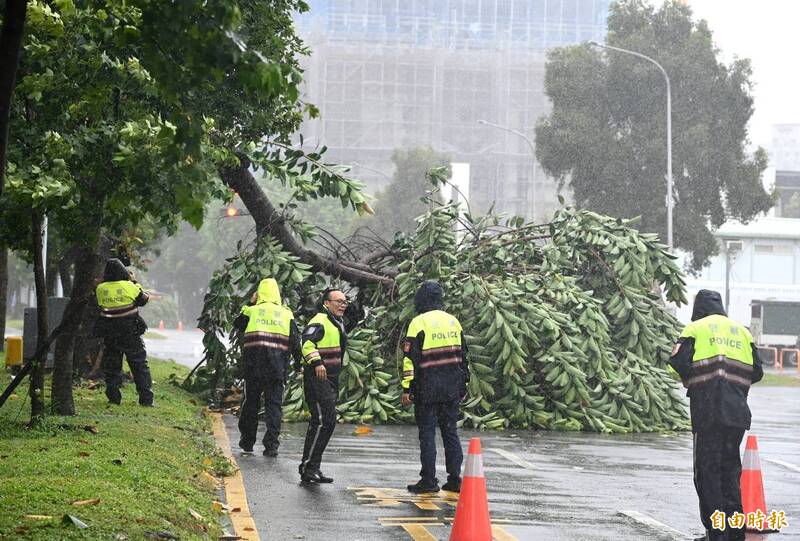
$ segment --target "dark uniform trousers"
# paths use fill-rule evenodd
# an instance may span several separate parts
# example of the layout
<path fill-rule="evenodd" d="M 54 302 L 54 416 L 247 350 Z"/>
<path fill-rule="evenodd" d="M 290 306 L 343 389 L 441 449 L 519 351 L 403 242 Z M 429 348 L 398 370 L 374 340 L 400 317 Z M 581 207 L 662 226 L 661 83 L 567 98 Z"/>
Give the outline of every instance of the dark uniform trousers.
<path fill-rule="evenodd" d="M 742 513 L 740 494 L 740 477 L 742 468 L 739 450 L 745 429 L 720 426 L 694 432 L 694 483 L 698 495 L 701 519 L 709 540 L 745 541 L 745 530 L 733 529 L 728 525 L 724 531 L 712 529 L 711 515 L 718 510 L 725 513 L 727 519 L 735 512 Z"/>
<path fill-rule="evenodd" d="M 336 402 L 338 395 L 338 375 L 321 380 L 316 377 L 313 367 L 305 366 L 303 378 L 305 398 L 310 412 L 310 416 L 300 468 L 301 472 L 313 472 L 319 470 L 323 454 L 334 430 L 336 422 Z"/>
<path fill-rule="evenodd" d="M 110 402 L 119 404 L 122 398 L 120 389 L 122 384 L 122 357 L 125 356 L 132 373 L 139 399 L 139 403 L 143 405 L 149 405 L 153 403 L 152 381 L 147 362 L 144 344 L 140 336 L 130 335 L 114 335 L 105 337 L 104 344 L 103 360 L 102 365 L 105 378 L 106 395 Z"/>
<path fill-rule="evenodd" d="M 420 459 L 422 466 L 420 473 L 421 480 L 427 484 L 432 484 L 437 481 L 435 475 L 436 455 L 436 428 L 438 424 L 444 445 L 446 469 L 448 476 L 448 480 L 461 481 L 460 472 L 463 459 L 463 455 L 457 432 L 457 423 L 459 415 L 459 399 L 446 402 L 415 402 L 415 417 L 418 428 L 420 447 Z"/>
<path fill-rule="evenodd" d="M 257 437 L 258 415 L 263 395 L 265 402 L 265 418 L 266 430 L 262 440 L 265 450 L 277 451 L 279 444 L 279 438 L 282 416 L 282 407 L 285 384 L 285 368 L 278 370 L 273 362 L 267 358 L 249 359 L 245 362 L 245 380 L 244 399 L 241 406 L 238 426 L 240 433 L 240 447 L 244 449 L 252 449 Z"/>

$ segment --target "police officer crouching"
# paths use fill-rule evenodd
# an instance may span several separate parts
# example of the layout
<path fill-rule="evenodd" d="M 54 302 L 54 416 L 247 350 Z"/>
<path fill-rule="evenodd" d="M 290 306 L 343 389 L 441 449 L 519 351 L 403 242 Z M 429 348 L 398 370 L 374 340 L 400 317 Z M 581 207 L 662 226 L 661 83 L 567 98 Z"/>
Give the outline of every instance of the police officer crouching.
<path fill-rule="evenodd" d="M 694 541 L 744 541 L 745 530 L 729 527 L 723 531 L 712 528 L 712 516 L 717 510 L 729 517 L 735 513 L 743 513 L 740 488 L 741 464 L 739 449 L 744 433 L 751 426 L 751 414 L 747 402 L 749 386 L 763 378 L 762 364 L 750 333 L 746 328 L 726 316 L 720 295 L 717 291 L 700 290 L 695 298 L 691 323 L 683 330 L 668 362 L 671 367 L 680 375 L 690 400 L 690 411 L 694 443 L 694 481 L 699 500 L 700 515 L 707 534 Z"/>
<path fill-rule="evenodd" d="M 298 363 L 301 357 L 299 332 L 291 310 L 282 305 L 279 288 L 275 279 L 268 278 L 260 281 L 252 306 L 244 306 L 234 323 L 234 327 L 244 332 L 243 352 L 242 356 L 245 382 L 243 401 L 240 410 L 239 423 L 240 439 L 239 444 L 244 454 L 252 454 L 257 435 L 258 417 L 262 394 L 265 399 L 265 417 L 266 431 L 262 440 L 264 447 L 263 456 L 277 456 L 281 423 L 284 390 L 291 354 Z"/>
<path fill-rule="evenodd" d="M 408 407 L 413 401 L 420 443 L 421 479 L 415 484 L 408 485 L 407 489 L 413 493 L 428 493 L 440 491 L 436 475 L 436 450 L 435 431 L 438 423 L 444 445 L 446 468 L 448 478 L 442 489 L 460 493 L 463 455 L 457 431 L 460 401 L 466 396 L 466 385 L 469 378 L 466 342 L 460 324 L 456 318 L 443 310 L 443 289 L 436 281 L 425 281 L 415 295 L 415 307 L 418 314 L 411 322 L 402 345 L 405 356 L 403 361 L 402 404 Z"/>
<path fill-rule="evenodd" d="M 112 258 L 107 261 L 102 282 L 96 287 L 96 295 L 100 310 L 100 317 L 95 326 L 95 334 L 105 339 L 102 365 L 105 379 L 105 392 L 109 401 L 114 404 L 121 404 L 122 366 L 122 357 L 125 356 L 132 373 L 139 399 L 139 404 L 143 406 L 153 406 L 152 380 L 147 362 L 145 348 L 141 336 L 147 330 L 147 325 L 139 314 L 138 308 L 145 305 L 150 299 L 119 259 Z"/>
<path fill-rule="evenodd" d="M 342 366 L 347 343 L 347 333 L 351 331 L 364 316 L 363 310 L 356 304 L 350 304 L 344 293 L 338 289 L 328 289 L 323 292 L 321 302 L 321 310 L 309 321 L 302 334 L 303 376 L 305 399 L 309 408 L 310 416 L 299 472 L 303 483 L 332 483 L 333 479 L 324 475 L 320 469 L 322 456 L 331 437 L 336 423 L 336 405 L 339 389 L 338 376 Z"/>

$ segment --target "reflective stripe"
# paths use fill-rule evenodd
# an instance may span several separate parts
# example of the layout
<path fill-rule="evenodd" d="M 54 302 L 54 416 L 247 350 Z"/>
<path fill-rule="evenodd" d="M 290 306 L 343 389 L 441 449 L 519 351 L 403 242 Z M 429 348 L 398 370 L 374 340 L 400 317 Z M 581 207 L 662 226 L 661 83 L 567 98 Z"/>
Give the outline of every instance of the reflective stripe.
<path fill-rule="evenodd" d="M 313 361 L 318 360 L 322 357 L 320 355 L 317 351 L 313 351 L 304 356 L 304 360 L 310 361 L 315 360 Z"/>
<path fill-rule="evenodd" d="M 740 369 L 745 371 L 752 372 L 753 366 L 738 360 L 728 358 L 724 355 L 720 355 L 718 356 L 693 362 L 692 367 L 697 368 L 713 365 L 715 363 L 723 363 L 729 366 Z"/>
<path fill-rule="evenodd" d="M 457 345 L 451 345 L 429 349 L 423 351 L 422 353 L 423 357 L 444 353 L 457 352 L 461 352 L 461 348 L 460 343 Z"/>
<path fill-rule="evenodd" d="M 279 350 L 284 351 L 288 351 L 288 345 L 273 342 L 264 340 L 262 341 L 256 341 L 246 342 L 243 346 L 244 348 L 261 347 L 265 347 Z"/>
<path fill-rule="evenodd" d="M 737 384 L 747 387 L 751 386 L 751 381 L 743 377 L 728 373 L 724 368 L 720 368 L 712 372 L 691 377 L 686 380 L 685 385 L 688 388 L 701 383 L 717 378 L 721 378 L 731 382 Z"/>
<path fill-rule="evenodd" d="M 465 464 L 464 477 L 471 477 L 482 478 L 484 477 L 484 473 L 482 461 L 482 455 L 478 454 L 467 454 Z"/>
<path fill-rule="evenodd" d="M 449 357 L 447 358 L 430 361 L 424 361 L 419 364 L 420 368 L 425 368 L 444 365 L 451 364 L 457 364 L 462 362 L 461 357 Z"/>
<path fill-rule="evenodd" d="M 115 310 L 101 310 L 101 317 L 110 318 L 116 318 L 125 317 L 131 315 L 138 314 L 138 307 L 131 308 L 127 308 L 123 311 Z"/>
<path fill-rule="evenodd" d="M 742 470 L 756 470 L 761 471 L 761 466 L 760 459 L 758 453 L 747 449 L 746 448 L 742 463 Z"/>

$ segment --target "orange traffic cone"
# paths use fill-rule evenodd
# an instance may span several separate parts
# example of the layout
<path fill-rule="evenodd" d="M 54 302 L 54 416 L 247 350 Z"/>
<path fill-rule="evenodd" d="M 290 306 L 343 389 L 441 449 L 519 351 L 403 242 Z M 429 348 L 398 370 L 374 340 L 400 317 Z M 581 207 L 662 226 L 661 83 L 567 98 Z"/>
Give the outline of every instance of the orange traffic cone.
<path fill-rule="evenodd" d="M 742 463 L 742 470 L 740 480 L 743 511 L 746 517 L 750 513 L 756 513 L 760 511 L 765 517 L 767 516 L 760 460 L 758 453 L 757 440 L 756 435 L 748 435 L 744 456 Z M 768 533 L 773 533 L 778 531 L 776 530 L 763 529 L 762 530 L 747 528 L 747 532 Z"/>
<path fill-rule="evenodd" d="M 184 331 L 184 326 L 182 322 L 183 321 L 179 321 L 178 323 L 177 330 L 180 331 Z"/>
<path fill-rule="evenodd" d="M 163 320 L 161 320 L 159 321 L 159 325 L 158 327 L 159 331 L 164 331 L 165 329 L 165 325 Z"/>
<path fill-rule="evenodd" d="M 470 441 L 462 485 L 449 541 L 492 541 L 492 534 L 485 479 L 483 469 L 480 438 L 472 438 Z"/>

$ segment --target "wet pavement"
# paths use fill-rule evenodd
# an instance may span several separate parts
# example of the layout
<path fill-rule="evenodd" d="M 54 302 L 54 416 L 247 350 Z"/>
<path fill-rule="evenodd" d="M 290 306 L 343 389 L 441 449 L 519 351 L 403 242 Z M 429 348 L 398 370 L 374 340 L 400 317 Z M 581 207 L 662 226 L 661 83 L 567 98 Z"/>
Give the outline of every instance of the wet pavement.
<path fill-rule="evenodd" d="M 166 338 L 144 338 L 146 349 L 149 356 L 166 360 L 170 359 L 182 365 L 193 368 L 202 359 L 203 347 L 202 341 L 203 333 L 195 329 L 188 329 L 183 331 L 173 330 L 164 330 L 150 329 L 155 333 Z"/>
<path fill-rule="evenodd" d="M 648 434 L 615 436 L 580 433 L 508 431 L 481 433 L 464 429 L 461 434 L 464 449 L 470 437 L 480 436 L 495 539 L 499 541 L 524 540 L 685 540 L 701 533 L 692 476 L 691 434 L 664 435 Z M 406 484 L 417 481 L 419 467 L 416 428 L 412 426 L 377 426 L 369 436 L 355 436 L 353 425 L 338 425 L 323 460 L 323 471 L 336 479 L 333 485 L 301 486 L 297 472 L 306 424 L 285 424 L 278 458 L 262 458 L 259 444 L 253 457 L 239 457 L 237 419 L 227 414 L 225 420 L 234 453 L 244 476 L 249 505 L 263 540 L 425 540 L 448 539 L 457 496 L 443 492 L 433 496 L 413 496 L 404 490 Z M 767 511 L 784 511 L 789 525 L 779 535 L 748 535 L 748 540 L 800 540 L 800 388 L 757 387 L 752 388 L 750 401 L 754 420 L 752 434 L 757 434 L 766 495 Z M 445 477 L 439 440 L 439 478 Z"/>

